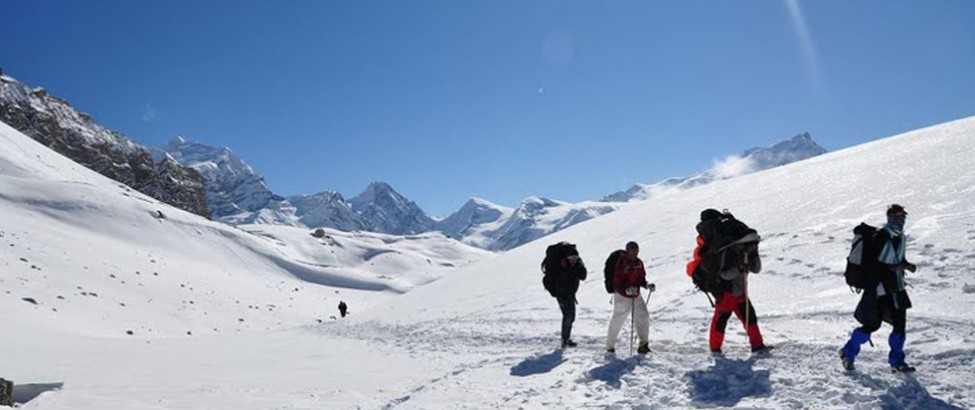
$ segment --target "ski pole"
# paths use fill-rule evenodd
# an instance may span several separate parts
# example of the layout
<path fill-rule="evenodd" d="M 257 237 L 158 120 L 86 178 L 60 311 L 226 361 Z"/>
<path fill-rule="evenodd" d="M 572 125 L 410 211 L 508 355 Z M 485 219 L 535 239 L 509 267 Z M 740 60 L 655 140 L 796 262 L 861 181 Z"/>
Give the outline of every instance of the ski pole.
<path fill-rule="evenodd" d="M 633 353 L 634 334 L 635 320 L 634 314 L 635 302 L 635 298 L 631 298 L 631 309 L 630 313 L 631 317 L 630 342 L 630 355 L 634 354 Z"/>

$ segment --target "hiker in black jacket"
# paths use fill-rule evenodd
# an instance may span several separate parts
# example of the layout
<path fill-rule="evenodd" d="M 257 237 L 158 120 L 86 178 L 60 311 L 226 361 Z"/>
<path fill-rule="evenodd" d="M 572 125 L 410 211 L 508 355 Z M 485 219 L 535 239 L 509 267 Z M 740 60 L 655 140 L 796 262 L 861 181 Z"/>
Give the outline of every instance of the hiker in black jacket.
<path fill-rule="evenodd" d="M 854 371 L 854 363 L 862 344 L 870 340 L 870 335 L 881 327 L 882 322 L 892 323 L 893 329 L 888 339 L 890 350 L 888 361 L 894 372 L 912 372 L 916 369 L 905 362 L 904 346 L 906 339 L 906 310 L 912 306 L 906 290 L 904 275 L 905 271 L 915 272 L 918 267 L 906 260 L 906 238 L 904 234 L 904 225 L 907 213 L 901 205 L 893 204 L 887 210 L 887 224 L 876 232 L 873 242 L 877 244 L 879 253 L 876 261 L 870 260 L 871 268 L 880 280 L 864 289 L 860 301 L 853 316 L 863 325 L 853 331 L 849 340 L 839 353 L 845 369 Z"/>
<path fill-rule="evenodd" d="M 576 293 L 579 287 L 579 282 L 587 278 L 587 270 L 574 245 L 566 243 L 561 243 L 553 246 L 565 245 L 562 249 L 557 250 L 558 255 L 555 260 L 546 260 L 543 264 L 545 275 L 543 281 L 550 294 L 557 299 L 562 314 L 561 333 L 561 347 L 574 347 L 578 344 L 571 340 L 572 325 L 575 319 Z"/>

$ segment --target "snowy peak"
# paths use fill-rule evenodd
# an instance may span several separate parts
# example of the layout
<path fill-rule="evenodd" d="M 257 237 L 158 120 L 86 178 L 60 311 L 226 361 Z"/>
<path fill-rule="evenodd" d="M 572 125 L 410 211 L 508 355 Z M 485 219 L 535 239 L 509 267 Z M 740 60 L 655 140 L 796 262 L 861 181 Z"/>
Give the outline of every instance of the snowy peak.
<path fill-rule="evenodd" d="M 191 141 L 181 136 L 177 136 L 166 145 L 153 150 L 154 156 L 158 158 L 168 155 L 183 165 L 195 169 L 202 177 L 210 210 L 215 218 L 222 219 L 246 212 L 255 212 L 267 207 L 273 195 L 266 185 L 262 177 L 228 148 L 219 148 Z"/>
<path fill-rule="evenodd" d="M 431 231 L 435 225 L 435 221 L 427 215 L 414 202 L 407 199 L 397 192 L 388 184 L 384 182 L 373 182 L 360 194 L 350 200 L 352 209 L 358 213 L 371 224 L 370 231 L 401 235 L 409 235 Z"/>
<path fill-rule="evenodd" d="M 500 226 L 499 221 L 503 221 L 510 217 L 514 210 L 480 198 L 471 198 L 457 211 L 436 224 L 436 229 L 450 237 L 459 238 L 466 243 L 485 248 L 489 239 L 483 238 L 484 232 L 495 230 Z"/>
<path fill-rule="evenodd" d="M 768 147 L 757 147 L 745 151 L 740 155 L 726 157 L 717 161 L 711 169 L 700 173 L 684 177 L 673 177 L 655 183 L 645 184 L 636 184 L 629 189 L 608 195 L 601 200 L 605 202 L 627 202 L 633 200 L 642 200 L 674 190 L 686 189 L 707 184 L 716 180 L 726 179 L 784 165 L 820 155 L 827 152 L 813 140 L 810 134 L 806 132 Z"/>
<path fill-rule="evenodd" d="M 802 133 L 788 140 L 780 142 L 766 148 L 754 148 L 743 153 L 742 156 L 748 158 L 754 163 L 756 170 L 767 169 L 787 164 L 820 155 L 828 152 L 814 141 L 809 133 Z"/>

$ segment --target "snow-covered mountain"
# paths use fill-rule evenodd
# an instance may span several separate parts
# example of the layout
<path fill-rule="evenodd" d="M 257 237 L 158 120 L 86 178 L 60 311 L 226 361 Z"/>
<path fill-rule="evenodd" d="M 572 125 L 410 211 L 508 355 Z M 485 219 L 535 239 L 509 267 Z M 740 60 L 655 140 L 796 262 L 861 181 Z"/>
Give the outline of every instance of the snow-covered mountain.
<path fill-rule="evenodd" d="M 975 314 L 975 175 L 970 164 L 975 154 L 975 116 L 760 172 L 629 204 L 615 212 L 557 232 L 549 238 L 449 271 L 440 279 L 401 295 L 364 289 L 391 289 L 397 282 L 377 277 L 405 272 L 418 284 L 424 280 L 414 270 L 385 265 L 377 276 L 334 270 L 328 255 L 361 255 L 359 269 L 378 269 L 390 254 L 382 246 L 407 242 L 418 251 L 432 246 L 411 241 L 426 238 L 376 235 L 367 240 L 328 230 L 318 239 L 303 229 L 262 225 L 234 228 L 180 211 L 102 178 L 0 123 L 0 308 L 6 315 L 0 341 L 1 376 L 16 381 L 14 395 L 32 409 L 359 408 L 898 408 L 943 409 L 975 408 Z M 914 306 L 908 313 L 908 359 L 919 371 L 909 376 L 889 374 L 886 362 L 886 325 L 864 349 L 855 372 L 844 372 L 835 353 L 855 324 L 851 314 L 859 298 L 845 287 L 842 273 L 854 226 L 860 222 L 881 223 L 885 206 L 893 201 L 907 206 L 907 257 L 921 268 L 907 277 Z M 728 208 L 762 233 L 763 272 L 750 277 L 749 291 L 767 342 L 779 346 L 767 357 L 750 356 L 741 326 L 732 319 L 722 357 L 707 353 L 707 330 L 712 308 L 682 271 L 694 246 L 694 226 L 702 207 Z M 599 273 L 603 257 L 629 240 L 639 241 L 650 279 L 659 289 L 650 296 L 650 356 L 630 356 L 624 331 L 615 356 L 603 352 L 606 328 L 612 312 Z M 576 242 L 591 275 L 580 287 L 573 337 L 580 347 L 558 349 L 559 308 L 542 288 L 538 266 L 548 241 Z M 348 300 L 353 314 L 344 320 L 330 320 L 338 300 Z M 455 242 L 431 233 L 453 252 L 464 252 Z M 434 267 L 443 262 L 421 256 L 415 260 Z M 730 193 L 750 191 L 748 199 Z"/>
<path fill-rule="evenodd" d="M 607 195 L 602 201 L 607 202 L 627 202 L 633 200 L 643 200 L 665 192 L 670 192 L 676 189 L 685 189 L 710 183 L 717 180 L 721 180 L 776 167 L 820 155 L 828 152 L 816 143 L 808 133 L 801 133 L 788 140 L 777 143 L 769 147 L 754 148 L 747 150 L 740 155 L 724 158 L 709 170 L 689 176 L 669 178 L 662 181 L 650 184 L 643 184 L 639 183 L 626 190 Z"/>
<path fill-rule="evenodd" d="M 570 203 L 532 196 L 525 199 L 514 211 L 511 215 L 493 236 L 493 240 L 488 249 L 493 250 L 508 250 L 533 241 L 579 223 L 617 210 L 619 206 L 615 204 L 588 201 L 577 203 Z"/>
<path fill-rule="evenodd" d="M 228 148 L 217 148 L 190 141 L 182 137 L 176 137 L 163 147 L 153 148 L 152 152 L 157 161 L 161 161 L 168 156 L 179 163 L 197 171 L 202 177 L 207 199 L 212 216 L 216 219 L 247 212 L 253 212 L 266 208 L 274 195 L 266 185 L 262 177 Z"/>
<path fill-rule="evenodd" d="M 514 212 L 513 208 L 505 207 L 480 198 L 471 198 L 457 211 L 435 224 L 437 230 L 452 238 L 456 238 L 467 244 L 488 250 L 494 241 L 497 233 Z"/>
<path fill-rule="evenodd" d="M 262 176 L 228 148 L 218 148 L 176 137 L 165 146 L 155 148 L 153 154 L 160 159 L 169 157 L 182 164 L 198 171 L 202 176 L 208 202 L 215 219 L 236 224 L 269 224 L 315 228 L 320 227 L 334 228 L 345 231 L 367 231 L 398 235 L 409 235 L 432 231 L 435 222 L 414 203 L 395 191 L 390 185 L 383 182 L 372 182 L 362 193 L 348 200 L 338 192 L 326 191 L 310 195 L 296 195 L 285 198 L 274 194 L 264 181 Z"/>
<path fill-rule="evenodd" d="M 132 141 L 120 133 L 100 126 L 87 114 L 77 111 L 64 100 L 50 94 L 42 88 L 32 88 L 0 72 L 0 120 L 63 155 L 105 176 L 162 201 L 208 218 L 209 212 L 200 176 L 196 171 L 182 167 L 175 162 L 164 158 L 154 161 L 148 148 Z"/>
<path fill-rule="evenodd" d="M 425 214 L 423 210 L 412 201 L 408 200 L 397 192 L 389 185 L 383 182 L 373 182 L 361 193 L 350 200 L 352 209 L 361 215 L 370 224 L 369 231 L 405 235 L 431 231 L 435 225 L 435 221 Z"/>

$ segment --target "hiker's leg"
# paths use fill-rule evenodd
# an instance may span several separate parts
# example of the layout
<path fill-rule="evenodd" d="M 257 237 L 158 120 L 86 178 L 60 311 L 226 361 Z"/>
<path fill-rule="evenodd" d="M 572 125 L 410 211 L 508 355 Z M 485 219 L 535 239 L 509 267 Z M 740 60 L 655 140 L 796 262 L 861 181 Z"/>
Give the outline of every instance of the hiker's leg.
<path fill-rule="evenodd" d="M 905 356 L 904 347 L 906 340 L 906 334 L 905 330 L 906 324 L 906 310 L 903 309 L 893 310 L 893 325 L 894 329 L 890 335 L 888 340 L 890 348 L 889 358 L 889 363 L 892 367 L 896 367 L 905 363 Z"/>
<path fill-rule="evenodd" d="M 757 318 L 753 304 L 748 301 L 747 302 L 743 300 L 736 305 L 735 313 L 738 318 L 744 325 L 749 341 L 750 346 L 753 348 L 759 348 L 764 346 L 763 339 L 757 322 Z M 748 323 L 745 323 L 746 315 L 745 316 L 746 308 L 748 309 L 747 318 Z"/>
<path fill-rule="evenodd" d="M 640 344 L 644 344 L 648 343 L 649 313 L 644 299 L 636 296 L 633 315 L 636 329 L 640 342 Z"/>
<path fill-rule="evenodd" d="M 725 293 L 716 303 L 713 317 L 711 322 L 709 340 L 709 346 L 711 351 L 719 351 L 723 344 L 725 330 L 729 319 L 731 315 L 731 308 L 726 307 L 731 297 L 730 293 Z"/>
<path fill-rule="evenodd" d="M 561 337 L 563 341 L 570 340 L 572 327 L 575 317 L 575 301 L 574 297 L 570 297 L 566 298 L 557 298 L 562 314 Z"/>
<path fill-rule="evenodd" d="M 622 296 L 617 293 L 614 293 L 614 312 L 610 322 L 606 343 L 606 349 L 614 349 L 618 338 L 619 333 L 631 311 L 631 303 L 629 299 Z"/>
<path fill-rule="evenodd" d="M 881 325 L 881 321 L 878 321 L 874 323 L 869 323 L 853 330 L 849 340 L 843 347 L 844 357 L 854 362 L 861 349 L 861 345 L 870 340 L 871 333 L 877 330 Z"/>

